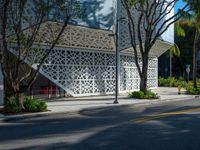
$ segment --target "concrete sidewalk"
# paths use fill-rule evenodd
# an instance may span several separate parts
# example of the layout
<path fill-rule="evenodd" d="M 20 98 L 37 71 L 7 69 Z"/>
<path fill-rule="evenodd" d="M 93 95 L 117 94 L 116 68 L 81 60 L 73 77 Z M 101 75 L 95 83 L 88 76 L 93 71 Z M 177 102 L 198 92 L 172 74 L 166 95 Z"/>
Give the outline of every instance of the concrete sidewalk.
<path fill-rule="evenodd" d="M 156 100 L 150 100 L 132 99 L 128 98 L 128 94 L 124 94 L 119 96 L 119 104 L 113 104 L 114 98 L 114 96 L 113 95 L 105 96 L 96 96 L 90 97 L 76 98 L 70 99 L 72 98 L 64 98 L 58 99 L 55 101 L 48 102 L 48 109 L 51 110 L 52 114 L 54 111 L 55 113 L 66 112 L 80 111 L 80 110 L 93 108 L 106 107 L 110 107 L 126 105 L 139 104 L 148 104 L 164 102 L 190 99 L 194 98 L 194 96 L 186 95 L 184 90 L 182 95 L 178 95 L 177 92 L 177 88 L 168 88 L 160 87 L 157 89 L 151 90 L 157 93 L 160 97 L 160 99 Z"/>
<path fill-rule="evenodd" d="M 106 107 L 113 107 L 127 105 L 131 105 L 146 104 L 146 105 L 150 104 L 167 102 L 172 101 L 178 101 L 190 99 L 194 99 L 194 96 L 192 96 L 184 94 L 184 90 L 182 95 L 178 95 L 177 92 L 177 88 L 168 88 L 160 87 L 157 89 L 151 90 L 157 93 L 160 97 L 160 99 L 156 100 L 149 100 L 133 99 L 129 99 L 126 94 L 120 95 L 119 98 L 119 104 L 113 104 L 114 99 L 114 95 L 104 96 L 82 97 L 83 98 L 63 98 L 52 100 L 47 102 L 48 108 L 51 111 L 37 113 L 27 114 L 12 115 L 8 116 L 0 115 L 0 118 L 7 118 L 28 116 L 43 115 L 61 113 L 71 113 L 80 111 L 86 109 L 92 109 Z"/>

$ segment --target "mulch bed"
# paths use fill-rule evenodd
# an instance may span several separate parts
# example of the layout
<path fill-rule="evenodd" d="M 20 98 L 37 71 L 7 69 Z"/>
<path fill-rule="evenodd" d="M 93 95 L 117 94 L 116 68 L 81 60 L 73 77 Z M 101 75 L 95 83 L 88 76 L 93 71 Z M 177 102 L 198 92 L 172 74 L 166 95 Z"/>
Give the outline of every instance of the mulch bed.
<path fill-rule="evenodd" d="M 4 114 L 5 113 L 5 109 L 4 108 L 0 108 L 0 114 Z"/>
<path fill-rule="evenodd" d="M 17 112 L 9 112 L 4 109 L 6 108 L 0 108 L 0 114 L 9 115 L 14 115 L 25 114 L 38 113 L 36 112 L 27 112 L 23 111 Z M 47 111 L 49 111 L 48 109 Z"/>

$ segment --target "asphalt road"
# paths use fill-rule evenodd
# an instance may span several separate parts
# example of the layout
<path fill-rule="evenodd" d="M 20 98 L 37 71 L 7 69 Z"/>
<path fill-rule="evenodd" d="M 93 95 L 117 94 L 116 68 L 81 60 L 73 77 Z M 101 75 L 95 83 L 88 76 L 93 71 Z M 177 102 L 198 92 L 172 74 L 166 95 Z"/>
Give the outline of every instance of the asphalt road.
<path fill-rule="evenodd" d="M 61 114 L 41 116 L 10 119 L 0 122 L 0 149 L 4 150 L 9 149 L 26 149 L 30 150 L 51 149 L 78 150 L 200 150 L 200 100 L 188 100 L 190 101 L 174 102 L 150 105 L 130 106 L 114 107 L 91 110 L 84 110 L 76 114 Z"/>

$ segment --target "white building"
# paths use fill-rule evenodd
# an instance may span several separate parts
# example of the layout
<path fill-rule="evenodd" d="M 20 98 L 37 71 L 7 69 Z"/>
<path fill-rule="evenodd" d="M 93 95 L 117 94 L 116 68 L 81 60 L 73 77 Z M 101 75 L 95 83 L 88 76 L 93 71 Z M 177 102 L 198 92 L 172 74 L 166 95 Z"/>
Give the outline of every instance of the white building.
<path fill-rule="evenodd" d="M 82 7 L 87 11 L 83 18 L 74 19 L 64 32 L 57 45 L 51 53 L 40 71 L 41 76 L 42 75 L 53 83 L 64 90 L 69 94 L 73 96 L 84 96 L 106 94 L 114 93 L 115 87 L 115 46 L 114 37 L 109 35 L 114 34 L 114 28 L 116 20 L 115 12 L 116 10 L 116 0 L 80 0 Z M 120 80 L 119 82 L 120 86 L 119 92 L 126 92 L 139 89 L 140 78 L 134 61 L 133 51 L 131 49 L 127 25 L 126 21 L 118 23 L 120 24 L 119 29 L 120 30 L 119 37 L 119 49 L 123 51 L 120 52 Z M 174 30 L 172 25 L 167 32 L 160 38 L 163 40 L 158 40 L 151 51 L 149 60 L 148 83 L 148 88 L 155 88 L 158 84 L 158 57 L 168 49 L 172 44 L 174 40 Z M 49 48 L 51 36 L 53 36 L 53 32 L 49 30 L 51 25 L 57 30 L 61 25 L 60 23 L 48 21 L 44 23 L 43 22 L 40 34 L 45 34 L 44 38 L 36 40 L 35 47 L 40 44 L 40 51 L 35 51 L 30 55 L 30 59 L 27 59 L 27 63 L 34 58 L 35 64 L 31 66 L 36 68 L 37 61 L 44 50 Z M 126 13 L 121 5 L 118 10 L 120 17 L 126 17 Z M 51 14 L 49 14 L 49 18 L 51 18 Z M 36 84 L 42 84 L 41 82 Z M 28 28 L 25 32 L 29 30 Z"/>

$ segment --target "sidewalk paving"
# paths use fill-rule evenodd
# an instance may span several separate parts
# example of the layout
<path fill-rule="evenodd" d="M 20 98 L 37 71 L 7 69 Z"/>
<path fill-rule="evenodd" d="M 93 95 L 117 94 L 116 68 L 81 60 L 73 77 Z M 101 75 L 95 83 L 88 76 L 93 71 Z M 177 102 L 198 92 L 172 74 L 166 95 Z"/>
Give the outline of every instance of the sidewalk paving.
<path fill-rule="evenodd" d="M 59 113 L 75 113 L 85 109 L 92 109 L 106 107 L 113 107 L 127 105 L 133 105 L 146 104 L 146 105 L 150 104 L 167 102 L 172 101 L 179 101 L 183 100 L 194 99 L 194 96 L 186 95 L 184 90 L 182 95 L 178 95 L 177 92 L 177 88 L 168 88 L 160 87 L 152 91 L 157 92 L 160 97 L 160 99 L 156 100 L 151 100 L 131 99 L 127 98 L 127 94 L 123 94 L 119 96 L 119 104 L 113 104 L 114 99 L 114 95 L 104 96 L 94 96 L 90 97 L 72 98 L 63 98 L 52 100 L 47 102 L 48 108 L 51 111 L 35 113 L 27 114 L 11 115 L 7 116 L 0 114 L 0 120 L 11 118 L 22 117 L 28 117 L 40 115 L 54 114 Z"/>
<path fill-rule="evenodd" d="M 183 100 L 190 99 L 194 98 L 194 96 L 186 95 L 184 90 L 182 95 L 178 95 L 177 92 L 177 88 L 166 88 L 162 87 L 160 88 L 152 90 L 157 93 L 160 97 L 160 99 L 156 100 L 147 100 L 135 99 L 131 99 L 127 97 L 127 94 L 123 94 L 119 96 L 119 104 L 113 104 L 114 98 L 114 96 L 113 95 L 105 96 L 97 96 L 78 98 L 72 98 L 74 99 L 67 98 L 63 98 L 59 99 L 56 101 L 48 102 L 48 108 L 53 112 L 68 112 L 79 111 L 83 109 L 97 108 L 102 107 L 107 107 L 118 106 L 136 104 L 145 104 L 162 102 L 171 101 Z"/>

